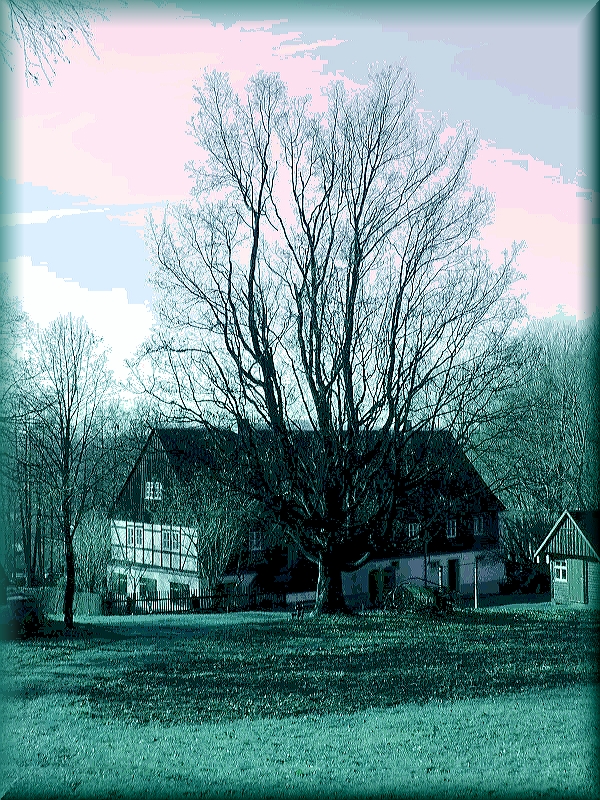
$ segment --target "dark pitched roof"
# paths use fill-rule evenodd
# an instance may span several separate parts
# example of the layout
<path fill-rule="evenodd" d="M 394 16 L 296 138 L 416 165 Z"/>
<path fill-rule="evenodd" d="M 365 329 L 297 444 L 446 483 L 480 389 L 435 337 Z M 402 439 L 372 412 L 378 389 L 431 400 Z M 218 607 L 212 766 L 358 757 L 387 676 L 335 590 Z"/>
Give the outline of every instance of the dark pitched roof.
<path fill-rule="evenodd" d="M 184 476 L 201 467 L 217 467 L 214 443 L 214 434 L 202 428 L 181 428 L 158 428 L 154 431 L 164 449 L 170 464 L 178 473 Z M 231 435 L 224 432 L 223 439 Z"/>
<path fill-rule="evenodd" d="M 432 466 L 432 474 L 438 465 L 445 487 L 455 493 L 478 497 L 491 509 L 504 510 L 504 506 L 490 489 L 449 432 L 442 430 L 429 431 L 415 430 L 409 434 L 409 451 L 418 459 L 425 457 L 425 461 Z M 158 428 L 154 431 L 164 449 L 170 464 L 181 477 L 185 478 L 201 467 L 219 469 L 226 460 L 235 459 L 238 447 L 236 433 L 229 431 L 213 431 L 202 428 L 180 427 L 176 428 Z M 294 431 L 293 436 L 299 447 L 311 449 L 310 442 L 317 434 L 310 430 L 301 429 Z M 254 430 L 253 435 L 268 441 L 271 436 L 269 429 Z M 372 432 L 366 436 L 375 437 L 378 432 Z"/>

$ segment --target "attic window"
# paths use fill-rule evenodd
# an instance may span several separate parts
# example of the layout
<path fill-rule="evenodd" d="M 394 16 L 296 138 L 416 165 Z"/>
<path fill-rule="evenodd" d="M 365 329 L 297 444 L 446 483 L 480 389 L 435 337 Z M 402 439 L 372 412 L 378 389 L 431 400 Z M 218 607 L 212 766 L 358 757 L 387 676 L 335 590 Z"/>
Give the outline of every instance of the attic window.
<path fill-rule="evenodd" d="M 258 531 L 251 531 L 249 539 L 249 548 L 251 552 L 263 552 L 264 548 L 262 533 Z"/>
<path fill-rule="evenodd" d="M 563 582 L 567 582 L 567 565 L 566 560 L 561 560 L 557 561 L 554 561 L 554 577 L 555 581 Z"/>
<path fill-rule="evenodd" d="M 455 539 L 457 534 L 456 529 L 456 519 L 448 519 L 446 523 L 446 534 L 448 539 Z"/>
<path fill-rule="evenodd" d="M 411 541 L 417 539 L 420 533 L 420 524 L 416 522 L 409 522 L 408 525 L 408 536 Z"/>
<path fill-rule="evenodd" d="M 473 534 L 476 536 L 481 536 L 483 533 L 483 516 L 475 516 L 473 519 Z"/>
<path fill-rule="evenodd" d="M 162 482 L 153 482 L 149 481 L 145 483 L 145 500 L 156 501 L 162 500 Z"/>

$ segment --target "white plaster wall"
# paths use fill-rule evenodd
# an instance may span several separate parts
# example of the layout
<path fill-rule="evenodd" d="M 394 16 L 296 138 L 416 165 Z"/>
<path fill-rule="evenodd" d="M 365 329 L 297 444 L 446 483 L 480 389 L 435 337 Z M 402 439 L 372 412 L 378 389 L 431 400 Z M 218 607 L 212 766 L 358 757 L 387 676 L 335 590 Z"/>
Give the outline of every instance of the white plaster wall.
<path fill-rule="evenodd" d="M 448 586 L 448 560 L 458 559 L 459 588 L 460 594 L 469 595 L 474 593 L 474 571 L 475 555 L 479 561 L 478 578 L 479 594 L 499 594 L 499 584 L 505 576 L 504 564 L 496 554 L 487 552 L 472 552 L 438 554 L 428 557 L 427 580 L 434 585 L 438 584 L 438 564 L 442 566 L 442 584 Z M 369 572 L 391 567 L 395 569 L 395 584 L 413 580 L 422 585 L 424 576 L 424 558 L 420 556 L 405 558 L 389 558 L 370 561 L 354 572 L 342 573 L 344 595 L 355 603 L 369 603 Z"/>
<path fill-rule="evenodd" d="M 112 557 L 116 562 L 123 562 L 127 552 L 127 563 L 116 563 L 108 566 L 109 586 L 111 573 L 127 574 L 128 594 L 138 593 L 139 578 L 143 577 L 157 581 L 157 591 L 160 595 L 169 594 L 171 582 L 189 584 L 191 592 L 198 593 L 202 582 L 196 573 L 195 529 L 176 527 L 181 537 L 181 560 L 180 553 L 162 553 L 162 568 L 161 566 L 162 526 L 158 524 L 143 524 L 144 547 L 125 547 L 126 539 L 127 521 L 115 520 L 112 524 L 111 549 Z"/>
<path fill-rule="evenodd" d="M 109 567 L 109 587 L 111 582 L 111 574 L 117 573 L 126 574 L 127 578 L 127 594 L 132 596 L 134 592 L 139 595 L 139 581 L 142 577 L 146 579 L 156 580 L 157 591 L 160 596 L 169 595 L 171 582 L 173 582 L 190 585 L 190 593 L 199 594 L 201 580 L 196 576 L 173 571 L 158 570 L 154 569 L 150 566 L 146 567 L 134 565 L 128 566 L 123 566 L 113 565 Z"/>

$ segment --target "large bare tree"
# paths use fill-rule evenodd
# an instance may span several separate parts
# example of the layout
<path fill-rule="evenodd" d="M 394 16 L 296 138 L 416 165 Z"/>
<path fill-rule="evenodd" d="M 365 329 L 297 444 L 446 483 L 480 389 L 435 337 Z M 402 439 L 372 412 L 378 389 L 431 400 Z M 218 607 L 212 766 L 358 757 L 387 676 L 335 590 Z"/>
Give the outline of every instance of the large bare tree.
<path fill-rule="evenodd" d="M 10 42 L 16 42 L 20 47 L 24 55 L 26 80 L 38 85 L 42 75 L 50 84 L 55 74 L 55 65 L 60 61 L 69 62 L 66 47 L 69 43 L 79 44 L 81 38 L 94 54 L 90 21 L 97 17 L 107 20 L 103 7 L 95 0 L 0 0 L 3 26 L 0 30 L 0 54 L 5 63 L 10 66 L 11 56 Z"/>
<path fill-rule="evenodd" d="M 30 441 L 34 441 L 38 460 L 38 477 L 59 523 L 64 550 L 66 580 L 64 603 L 64 619 L 67 627 L 73 627 L 73 605 L 75 589 L 75 557 L 73 543 L 75 534 L 86 513 L 97 499 L 109 464 L 110 448 L 105 448 L 103 440 L 106 433 L 103 417 L 111 386 L 111 377 L 106 365 L 106 355 L 100 343 L 83 319 L 69 315 L 58 318 L 34 337 L 24 355 L 18 389 L 22 412 L 27 417 Z"/>
<path fill-rule="evenodd" d="M 509 339 L 520 305 L 509 296 L 517 247 L 496 266 L 478 246 L 479 229 L 490 220 L 491 199 L 469 181 L 469 163 L 477 146 L 475 136 L 464 127 L 448 136 L 443 124 L 418 115 L 412 81 L 399 66 L 373 74 L 368 86 L 352 92 L 336 81 L 328 93 L 326 113 L 312 112 L 309 98 L 289 97 L 278 75 L 257 74 L 242 97 L 235 94 L 226 75 L 209 72 L 195 94 L 199 109 L 190 126 L 204 159 L 188 166 L 196 179 L 195 202 L 174 207 L 161 224 L 150 224 L 149 239 L 155 261 L 156 312 L 160 321 L 138 364 L 138 375 L 148 391 L 180 414 L 211 429 L 227 427 L 235 431 L 237 464 L 250 478 L 236 476 L 237 486 L 261 501 L 268 513 L 285 525 L 304 553 L 319 565 L 316 613 L 345 611 L 341 574 L 365 562 L 378 538 L 389 534 L 397 516 L 427 475 L 443 466 L 430 456 L 429 445 L 446 428 L 446 457 L 485 419 L 490 397 L 514 384 L 520 365 L 519 349 Z"/>

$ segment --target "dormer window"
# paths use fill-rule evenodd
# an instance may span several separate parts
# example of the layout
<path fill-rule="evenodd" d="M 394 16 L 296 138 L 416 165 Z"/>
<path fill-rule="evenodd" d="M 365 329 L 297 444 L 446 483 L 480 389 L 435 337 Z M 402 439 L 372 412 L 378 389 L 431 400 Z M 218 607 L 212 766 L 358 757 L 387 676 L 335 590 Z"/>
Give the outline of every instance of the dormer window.
<path fill-rule="evenodd" d="M 475 516 L 473 519 L 473 534 L 477 537 L 483 534 L 483 516 Z"/>
<path fill-rule="evenodd" d="M 446 534 L 448 539 L 455 539 L 457 535 L 456 519 L 448 519 L 446 523 Z"/>
<path fill-rule="evenodd" d="M 249 546 L 250 552 L 262 552 L 264 549 L 264 545 L 262 533 L 258 531 L 251 531 L 249 541 Z"/>
<path fill-rule="evenodd" d="M 145 500 L 152 501 L 158 501 L 162 500 L 162 482 L 155 482 L 147 481 L 145 484 Z"/>

